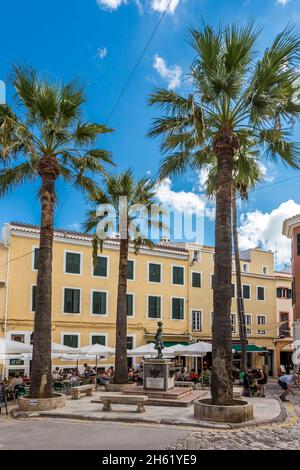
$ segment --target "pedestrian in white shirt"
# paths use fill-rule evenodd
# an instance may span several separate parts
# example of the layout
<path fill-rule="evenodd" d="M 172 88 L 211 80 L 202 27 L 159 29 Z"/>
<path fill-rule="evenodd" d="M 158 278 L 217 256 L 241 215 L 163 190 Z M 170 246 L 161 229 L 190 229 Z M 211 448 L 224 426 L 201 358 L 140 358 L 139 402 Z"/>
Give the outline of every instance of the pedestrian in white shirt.
<path fill-rule="evenodd" d="M 279 378 L 278 382 L 279 386 L 283 389 L 283 393 L 280 396 L 281 401 L 288 402 L 287 398 L 286 398 L 289 393 L 295 394 L 291 386 L 294 382 L 300 390 L 300 376 L 299 372 L 297 373 L 288 375 L 284 375 Z"/>

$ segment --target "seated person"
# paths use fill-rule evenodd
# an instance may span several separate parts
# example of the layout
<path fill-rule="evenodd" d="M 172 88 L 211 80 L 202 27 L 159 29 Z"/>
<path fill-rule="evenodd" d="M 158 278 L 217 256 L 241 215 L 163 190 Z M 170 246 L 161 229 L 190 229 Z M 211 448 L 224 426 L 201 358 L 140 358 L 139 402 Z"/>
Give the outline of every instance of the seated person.
<path fill-rule="evenodd" d="M 198 383 L 199 379 L 198 371 L 197 373 L 195 370 L 196 369 L 192 369 L 189 375 L 189 381 L 196 383 Z"/>
<path fill-rule="evenodd" d="M 56 367 L 54 371 L 52 372 L 52 376 L 54 381 L 58 381 L 62 380 L 62 377 L 59 371 L 59 367 Z"/>
<path fill-rule="evenodd" d="M 185 381 L 187 379 L 186 372 L 184 367 L 180 367 L 182 368 L 177 372 L 175 378 L 177 379 L 175 380 L 181 381 Z"/>
<path fill-rule="evenodd" d="M 249 372 L 244 375 L 243 384 L 244 389 L 243 392 L 243 396 L 251 397 L 256 395 L 258 389 L 257 384 L 255 378 L 255 374 L 250 370 Z"/>
<path fill-rule="evenodd" d="M 21 378 L 19 373 L 15 373 L 15 377 L 13 379 L 7 387 L 6 390 L 12 392 L 14 391 L 16 386 L 24 384 L 23 383 L 23 379 Z"/>
<path fill-rule="evenodd" d="M 96 380 L 98 385 L 105 385 L 109 383 L 110 383 L 111 379 L 112 378 L 108 375 L 107 371 L 101 372 L 103 373 L 98 374 Z"/>

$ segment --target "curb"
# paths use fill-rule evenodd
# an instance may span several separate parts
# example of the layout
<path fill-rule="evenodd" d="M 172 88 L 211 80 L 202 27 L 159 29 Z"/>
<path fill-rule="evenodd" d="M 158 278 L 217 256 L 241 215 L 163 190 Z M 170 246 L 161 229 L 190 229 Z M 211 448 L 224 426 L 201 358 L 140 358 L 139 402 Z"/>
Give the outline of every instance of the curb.
<path fill-rule="evenodd" d="M 280 414 L 274 418 L 265 420 L 251 421 L 243 423 L 222 423 L 203 421 L 196 422 L 176 420 L 165 418 L 155 419 L 139 417 L 119 417 L 103 416 L 99 417 L 82 415 L 71 413 L 63 414 L 59 413 L 39 412 L 34 413 L 30 412 L 19 412 L 17 408 L 13 409 L 11 412 L 11 416 L 16 419 L 45 418 L 70 419 L 83 421 L 106 422 L 113 422 L 143 424 L 149 424 L 175 426 L 181 426 L 193 428 L 203 428 L 221 430 L 239 429 L 255 427 L 271 424 L 284 422 L 288 416 L 288 411 L 282 402 L 278 399 L 276 399 L 280 405 Z"/>

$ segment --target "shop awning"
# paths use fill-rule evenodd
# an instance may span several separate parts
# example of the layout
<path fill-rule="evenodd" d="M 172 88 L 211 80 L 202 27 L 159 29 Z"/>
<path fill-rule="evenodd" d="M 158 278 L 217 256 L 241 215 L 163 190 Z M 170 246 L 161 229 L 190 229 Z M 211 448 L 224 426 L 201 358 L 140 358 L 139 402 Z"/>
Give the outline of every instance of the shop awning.
<path fill-rule="evenodd" d="M 269 352 L 264 348 L 262 348 L 256 345 L 249 344 L 251 345 L 247 345 L 247 352 L 250 353 L 256 353 L 254 352 L 260 353 L 264 353 Z M 239 344 L 237 345 L 233 345 L 232 348 L 235 351 L 233 352 L 240 353 L 241 351 L 241 345 Z"/>
<path fill-rule="evenodd" d="M 179 345 L 186 346 L 190 344 L 191 343 L 185 342 L 181 342 L 183 341 L 178 342 L 172 341 L 163 341 L 163 343 L 165 347 L 169 347 L 177 345 L 181 344 Z"/>

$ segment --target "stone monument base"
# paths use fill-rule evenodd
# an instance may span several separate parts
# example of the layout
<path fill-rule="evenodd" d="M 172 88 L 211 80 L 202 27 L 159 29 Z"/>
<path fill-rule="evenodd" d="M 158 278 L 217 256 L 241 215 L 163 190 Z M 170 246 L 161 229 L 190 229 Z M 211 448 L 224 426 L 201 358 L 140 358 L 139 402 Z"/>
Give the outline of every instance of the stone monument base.
<path fill-rule="evenodd" d="M 167 391 L 175 388 L 175 371 L 174 362 L 168 359 L 148 359 L 144 361 L 144 378 L 143 385 L 144 391 Z"/>

